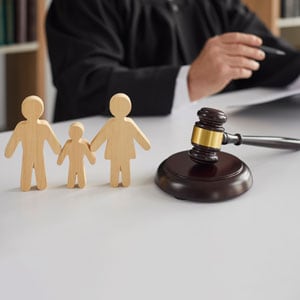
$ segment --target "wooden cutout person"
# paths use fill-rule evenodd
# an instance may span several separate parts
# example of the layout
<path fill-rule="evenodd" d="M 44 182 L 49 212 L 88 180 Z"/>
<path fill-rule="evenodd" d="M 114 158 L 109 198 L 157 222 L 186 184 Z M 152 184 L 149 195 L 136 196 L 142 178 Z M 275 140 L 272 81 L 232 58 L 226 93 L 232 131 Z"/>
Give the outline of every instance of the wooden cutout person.
<path fill-rule="evenodd" d="M 138 127 L 132 119 L 127 117 L 131 110 L 131 102 L 128 96 L 122 93 L 118 93 L 113 96 L 110 101 L 110 111 L 114 117 L 110 118 L 103 127 L 97 134 L 91 143 L 91 151 L 95 151 L 106 141 L 107 141 L 105 153 L 105 159 L 111 160 L 111 169 L 110 182 L 111 186 L 116 187 L 119 185 L 119 172 L 122 176 L 122 185 L 126 187 L 130 185 L 130 159 L 134 159 L 136 157 L 134 143 L 134 139 L 146 150 L 150 150 L 150 142 Z"/>
<path fill-rule="evenodd" d="M 60 166 L 64 160 L 67 155 L 69 156 L 69 170 L 67 188 L 74 188 L 76 183 L 76 177 L 78 182 L 78 186 L 81 188 L 85 187 L 86 183 L 86 177 L 83 159 L 86 156 L 91 164 L 95 163 L 96 159 L 95 155 L 90 151 L 90 147 L 89 142 L 82 138 L 84 131 L 84 126 L 80 122 L 76 122 L 70 125 L 69 134 L 70 138 L 64 145 L 62 150 L 59 155 L 57 162 Z"/>
<path fill-rule="evenodd" d="M 22 113 L 26 120 L 19 122 L 15 128 L 11 137 L 6 147 L 5 156 L 8 158 L 12 156 L 19 142 L 22 142 L 23 154 L 22 160 L 21 183 L 21 190 L 26 191 L 30 190 L 31 186 L 32 172 L 34 168 L 35 171 L 36 183 L 39 190 L 44 190 L 47 186 L 47 184 L 43 151 L 44 141 L 48 142 L 54 153 L 58 154 L 61 149 L 59 142 L 49 124 L 46 120 L 39 120 L 44 111 L 44 105 L 42 100 L 36 96 L 29 96 L 22 101 Z"/>

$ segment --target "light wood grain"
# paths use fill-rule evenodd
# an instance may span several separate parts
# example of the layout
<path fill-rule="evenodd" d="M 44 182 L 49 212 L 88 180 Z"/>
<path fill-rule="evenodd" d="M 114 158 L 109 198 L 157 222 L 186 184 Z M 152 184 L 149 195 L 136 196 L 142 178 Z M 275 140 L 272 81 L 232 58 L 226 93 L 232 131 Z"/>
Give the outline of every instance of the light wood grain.
<path fill-rule="evenodd" d="M 127 117 L 131 110 L 131 102 L 128 96 L 122 93 L 118 93 L 113 96 L 110 101 L 110 111 L 114 117 L 110 118 L 100 131 L 97 134 L 91 143 L 91 150 L 95 151 L 106 141 L 107 141 L 105 153 L 105 159 L 111 160 L 111 171 L 110 182 L 111 186 L 116 187 L 119 185 L 119 175 L 122 174 L 122 185 L 126 187 L 130 185 L 131 178 L 130 171 L 130 159 L 136 158 L 134 142 L 135 140 L 143 149 L 148 150 L 150 149 L 150 143 L 148 139 L 138 127 L 132 119 Z"/>
<path fill-rule="evenodd" d="M 47 184 L 43 151 L 44 141 L 48 142 L 54 153 L 59 154 L 61 147 L 52 129 L 47 121 L 39 119 L 44 111 L 44 105 L 42 99 L 36 96 L 29 96 L 22 101 L 22 113 L 26 120 L 19 122 L 15 128 L 11 137 L 6 147 L 5 154 L 7 158 L 11 157 L 19 143 L 22 143 L 23 153 L 22 161 L 21 182 L 21 190 L 26 191 L 30 190 L 31 186 L 32 172 L 34 168 L 35 171 L 37 189 L 42 190 L 46 188 Z"/>
<path fill-rule="evenodd" d="M 66 142 L 61 151 L 58 158 L 57 162 L 60 166 L 62 164 L 66 156 L 69 156 L 69 170 L 67 186 L 69 188 L 74 188 L 77 181 L 79 189 L 86 186 L 86 174 L 84 166 L 84 157 L 86 156 L 91 164 L 95 163 L 96 159 L 95 155 L 90 151 L 90 146 L 87 140 L 81 138 L 84 132 L 84 128 L 83 124 L 79 122 L 76 122 L 70 125 L 69 133 L 70 139 Z"/>

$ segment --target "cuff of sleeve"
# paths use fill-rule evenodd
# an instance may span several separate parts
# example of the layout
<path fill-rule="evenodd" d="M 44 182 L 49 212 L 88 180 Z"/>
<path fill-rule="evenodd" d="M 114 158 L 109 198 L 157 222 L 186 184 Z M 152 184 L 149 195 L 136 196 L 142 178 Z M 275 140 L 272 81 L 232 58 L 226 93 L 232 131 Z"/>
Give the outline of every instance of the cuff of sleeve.
<path fill-rule="evenodd" d="M 291 90 L 298 89 L 300 88 L 300 76 L 298 76 L 292 83 L 287 86 L 287 88 Z"/>
<path fill-rule="evenodd" d="M 173 105 L 173 110 L 176 110 L 185 105 L 190 101 L 189 96 L 187 78 L 190 67 L 191 66 L 187 65 L 186 66 L 182 66 L 179 71 L 176 79 L 176 83 L 175 87 Z"/>

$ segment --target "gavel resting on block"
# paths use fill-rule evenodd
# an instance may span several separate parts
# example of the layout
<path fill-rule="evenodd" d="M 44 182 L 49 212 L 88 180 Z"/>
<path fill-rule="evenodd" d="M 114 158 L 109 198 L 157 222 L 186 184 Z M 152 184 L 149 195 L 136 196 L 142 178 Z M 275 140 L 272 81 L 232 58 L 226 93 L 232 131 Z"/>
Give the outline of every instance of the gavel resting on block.
<path fill-rule="evenodd" d="M 195 123 L 193 130 L 191 141 L 193 148 L 190 150 L 177 153 L 171 156 L 161 163 L 157 171 L 155 182 L 165 192 L 179 199 L 201 202 L 215 202 L 227 200 L 235 197 L 247 191 L 252 185 L 253 180 L 251 172 L 248 166 L 238 158 L 228 153 L 220 151 L 222 145 L 231 144 L 239 145 L 243 144 L 283 149 L 300 150 L 300 140 L 296 139 L 280 137 L 260 136 L 243 136 L 240 134 L 230 134 L 225 132 L 223 126 L 228 117 L 222 111 L 210 108 L 202 108 L 198 113 L 199 121 Z"/>

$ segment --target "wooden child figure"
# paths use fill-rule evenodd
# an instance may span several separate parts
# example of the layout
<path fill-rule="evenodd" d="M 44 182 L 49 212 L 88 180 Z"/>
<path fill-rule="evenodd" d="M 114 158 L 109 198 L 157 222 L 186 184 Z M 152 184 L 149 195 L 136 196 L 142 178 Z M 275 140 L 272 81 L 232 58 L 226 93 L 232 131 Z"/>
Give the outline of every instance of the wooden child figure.
<path fill-rule="evenodd" d="M 91 164 L 94 164 L 96 160 L 95 156 L 90 150 L 88 141 L 82 139 L 84 128 L 80 122 L 76 122 L 70 125 L 69 134 L 70 138 L 64 145 L 62 150 L 59 155 L 57 162 L 60 166 L 64 160 L 67 155 L 69 156 L 69 170 L 67 188 L 74 188 L 76 183 L 76 177 L 78 182 L 78 187 L 81 188 L 85 187 L 86 183 L 86 177 L 83 159 L 85 155 Z"/>
<path fill-rule="evenodd" d="M 21 111 L 26 120 L 19 122 L 14 130 L 12 135 L 6 147 L 5 156 L 8 158 L 12 156 L 19 142 L 22 143 L 23 152 L 21 178 L 21 190 L 26 191 L 30 190 L 31 186 L 32 170 L 35 170 L 37 189 L 42 190 L 46 188 L 47 184 L 43 151 L 44 141 L 46 140 L 49 144 L 54 152 L 54 153 L 58 154 L 61 149 L 59 142 L 49 124 L 46 120 L 39 120 L 44 111 L 44 105 L 42 100 L 36 96 L 29 96 L 23 100 Z"/>
<path fill-rule="evenodd" d="M 110 101 L 110 111 L 114 117 L 110 118 L 103 127 L 97 134 L 91 143 L 91 151 L 96 151 L 106 140 L 107 142 L 105 153 L 105 159 L 111 160 L 111 168 L 110 183 L 112 187 L 117 187 L 119 184 L 119 172 L 122 176 L 122 185 L 126 187 L 130 185 L 130 159 L 134 159 L 136 156 L 135 154 L 134 139 L 146 150 L 150 150 L 150 142 L 138 127 L 132 119 L 127 117 L 131 110 L 131 102 L 128 96 L 122 93 L 118 93 L 113 96 Z"/>

